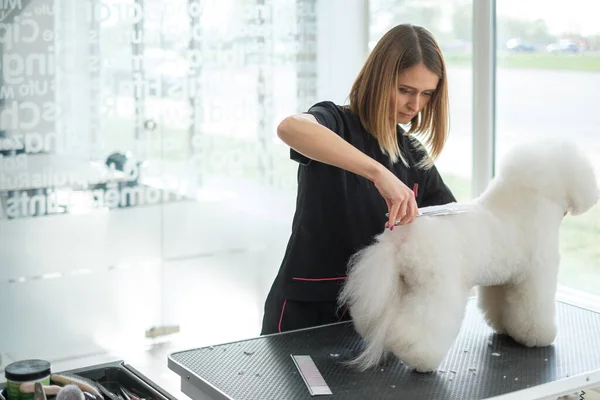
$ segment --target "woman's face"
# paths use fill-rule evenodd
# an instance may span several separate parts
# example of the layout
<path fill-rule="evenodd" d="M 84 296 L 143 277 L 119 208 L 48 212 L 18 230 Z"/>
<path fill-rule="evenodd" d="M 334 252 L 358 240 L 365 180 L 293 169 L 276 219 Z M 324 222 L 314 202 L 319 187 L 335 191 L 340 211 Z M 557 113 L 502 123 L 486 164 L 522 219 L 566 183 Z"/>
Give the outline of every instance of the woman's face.
<path fill-rule="evenodd" d="M 440 78 L 421 63 L 404 70 L 398 77 L 397 86 L 391 93 L 391 108 L 396 112 L 395 116 L 397 123 L 406 124 L 410 122 L 424 107 L 428 103 L 436 89 Z"/>

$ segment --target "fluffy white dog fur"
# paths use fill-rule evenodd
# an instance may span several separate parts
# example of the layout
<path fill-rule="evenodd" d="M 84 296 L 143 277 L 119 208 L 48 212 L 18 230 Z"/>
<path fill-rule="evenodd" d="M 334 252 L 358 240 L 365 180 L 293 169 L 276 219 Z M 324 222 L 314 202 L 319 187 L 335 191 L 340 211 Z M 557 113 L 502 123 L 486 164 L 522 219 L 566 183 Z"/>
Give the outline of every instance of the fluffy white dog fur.
<path fill-rule="evenodd" d="M 442 362 L 460 330 L 467 301 L 473 287 L 478 287 L 478 304 L 487 322 L 496 332 L 507 334 L 525 346 L 549 346 L 556 337 L 555 310 L 555 296 L 559 263 L 559 228 L 565 212 L 577 215 L 586 212 L 599 200 L 599 190 L 592 164 L 582 151 L 570 142 L 522 144 L 508 154 L 496 176 L 482 195 L 470 203 L 460 204 L 469 211 L 446 216 L 420 216 L 413 222 L 378 235 L 373 243 L 357 253 L 350 261 L 348 278 L 341 293 L 340 303 L 348 305 L 356 329 L 366 342 L 366 349 L 353 362 L 363 369 L 376 365 L 390 352 L 410 367 L 422 372 L 434 370 Z"/>

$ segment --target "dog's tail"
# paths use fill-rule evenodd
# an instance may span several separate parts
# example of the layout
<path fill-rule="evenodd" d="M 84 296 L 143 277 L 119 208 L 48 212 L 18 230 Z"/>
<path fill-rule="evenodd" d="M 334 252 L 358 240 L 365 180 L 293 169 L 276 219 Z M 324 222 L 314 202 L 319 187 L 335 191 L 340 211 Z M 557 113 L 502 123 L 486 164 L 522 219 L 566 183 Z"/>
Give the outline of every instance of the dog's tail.
<path fill-rule="evenodd" d="M 402 284 L 400 276 L 397 270 L 396 255 L 398 249 L 397 244 L 384 235 L 380 235 L 376 242 L 356 253 L 350 260 L 348 267 L 348 277 L 340 294 L 339 301 L 340 305 L 348 305 L 356 328 L 366 342 L 366 347 L 360 355 L 350 363 L 364 370 L 378 364 L 386 354 L 385 340 L 392 319 L 389 313 L 390 304 L 399 301 L 402 289 Z"/>

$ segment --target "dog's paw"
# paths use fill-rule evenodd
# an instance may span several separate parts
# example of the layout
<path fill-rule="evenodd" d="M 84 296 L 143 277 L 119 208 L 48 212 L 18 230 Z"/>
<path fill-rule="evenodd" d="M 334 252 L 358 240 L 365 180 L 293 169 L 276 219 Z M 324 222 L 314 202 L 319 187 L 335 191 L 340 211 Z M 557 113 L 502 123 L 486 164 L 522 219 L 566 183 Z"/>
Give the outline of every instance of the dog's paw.
<path fill-rule="evenodd" d="M 495 333 L 499 335 L 506 335 L 507 333 L 507 332 L 504 328 L 492 327 Z"/>
<path fill-rule="evenodd" d="M 529 347 L 545 347 L 549 346 L 554 342 L 552 341 L 539 341 L 534 338 L 528 338 L 524 339 L 522 338 L 513 337 L 514 340 L 518 343 L 524 346 Z"/>
<path fill-rule="evenodd" d="M 485 320 L 488 326 L 493 329 L 495 333 L 500 334 L 507 334 L 506 330 L 503 325 L 499 320 L 500 319 L 491 318 L 487 315 L 485 315 Z"/>
<path fill-rule="evenodd" d="M 445 357 L 445 353 L 437 353 L 430 351 L 425 351 L 422 349 L 418 349 L 412 346 L 411 349 L 395 353 L 403 363 L 417 372 L 422 373 L 429 373 L 435 371 L 439 366 Z"/>
<path fill-rule="evenodd" d="M 430 373 L 435 371 L 436 369 L 437 368 L 421 367 L 415 367 L 414 370 L 419 373 Z"/>
<path fill-rule="evenodd" d="M 520 332 L 514 332 L 510 335 L 514 340 L 523 345 L 529 347 L 546 347 L 551 345 L 554 341 L 556 337 L 556 329 L 547 329 L 545 330 L 530 331 Z"/>
<path fill-rule="evenodd" d="M 506 335 L 507 333 L 507 332 L 503 325 L 499 324 L 493 324 L 495 325 L 490 324 L 490 326 L 494 331 L 496 333 L 500 335 Z"/>

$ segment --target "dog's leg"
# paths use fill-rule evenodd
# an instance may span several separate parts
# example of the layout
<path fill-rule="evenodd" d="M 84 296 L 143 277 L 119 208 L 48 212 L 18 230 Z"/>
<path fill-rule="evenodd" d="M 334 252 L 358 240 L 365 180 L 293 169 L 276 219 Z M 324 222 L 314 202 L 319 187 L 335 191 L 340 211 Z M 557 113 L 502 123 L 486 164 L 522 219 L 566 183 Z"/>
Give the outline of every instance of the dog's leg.
<path fill-rule="evenodd" d="M 500 285 L 498 286 L 481 286 L 477 288 L 477 293 L 478 305 L 483 314 L 484 318 L 488 325 L 494 329 L 498 334 L 505 334 L 506 332 L 502 322 L 503 311 L 506 306 L 506 285 Z"/>
<path fill-rule="evenodd" d="M 518 342 L 527 346 L 538 346 L 543 347 L 552 344 L 556 336 L 555 305 L 556 275 L 548 276 L 548 274 L 534 274 L 535 276 L 527 278 L 523 283 L 507 286 L 506 293 L 506 302 L 502 321 L 507 333 Z"/>
<path fill-rule="evenodd" d="M 403 299 L 403 303 L 396 314 L 387 339 L 387 347 L 402 361 L 419 372 L 428 372 L 436 369 L 446 356 L 448 351 L 453 344 L 460 329 L 467 301 L 470 293 L 468 289 L 445 282 L 439 287 L 413 288 Z"/>

